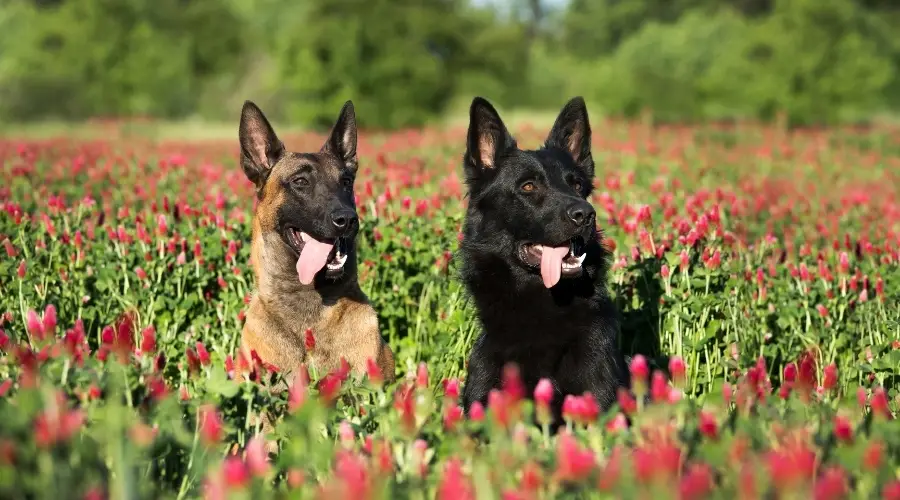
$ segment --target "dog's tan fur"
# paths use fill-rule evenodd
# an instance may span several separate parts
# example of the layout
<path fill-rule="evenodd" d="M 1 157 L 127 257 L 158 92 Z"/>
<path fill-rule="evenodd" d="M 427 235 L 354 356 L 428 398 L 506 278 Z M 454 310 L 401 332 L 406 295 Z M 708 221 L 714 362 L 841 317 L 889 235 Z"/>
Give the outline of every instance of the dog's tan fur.
<path fill-rule="evenodd" d="M 300 283 L 295 267 L 297 257 L 282 239 L 277 227 L 277 212 L 286 201 L 285 182 L 303 168 L 316 168 L 319 174 L 337 180 L 342 167 L 341 160 L 323 149 L 317 154 L 284 153 L 268 171 L 263 186 L 258 186 L 258 202 L 252 222 L 251 259 L 255 288 L 243 328 L 240 348 L 245 360 L 252 360 L 252 350 L 265 362 L 273 365 L 291 381 L 293 372 L 303 364 L 314 369 L 320 376 L 338 369 L 344 357 L 356 375 L 365 374 L 369 358 L 376 363 L 384 379 L 389 382 L 395 380 L 393 352 L 380 335 L 376 314 L 355 278 L 322 289 Z M 311 351 L 306 348 L 306 329 L 312 329 L 315 342 Z M 264 428 L 271 428 L 270 419 L 264 416 Z M 286 389 L 283 384 L 275 390 Z"/>
<path fill-rule="evenodd" d="M 272 226 L 274 219 L 270 214 L 279 204 L 280 174 L 274 169 L 265 187 L 263 197 L 257 208 L 252 227 L 251 257 L 256 291 L 251 301 L 242 334 L 241 348 L 246 359 L 250 359 L 250 353 L 254 349 L 262 360 L 275 366 L 282 371 L 292 371 L 304 363 L 315 368 L 321 375 L 340 368 L 340 360 L 343 356 L 354 371 L 364 374 L 369 357 L 375 361 L 386 380 L 394 380 L 394 361 L 392 351 L 380 335 L 376 314 L 356 281 L 348 282 L 324 296 L 317 290 L 299 283 L 294 267 L 295 257 Z M 316 343 L 312 352 L 307 352 L 305 345 L 305 331 L 311 328 Z"/>

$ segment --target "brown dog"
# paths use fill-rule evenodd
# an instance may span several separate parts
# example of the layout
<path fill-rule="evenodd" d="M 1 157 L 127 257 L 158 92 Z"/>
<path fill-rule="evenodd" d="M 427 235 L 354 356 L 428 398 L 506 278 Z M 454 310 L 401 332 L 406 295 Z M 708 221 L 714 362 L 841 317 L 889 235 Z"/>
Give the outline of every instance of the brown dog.
<path fill-rule="evenodd" d="M 243 106 L 239 132 L 242 169 L 256 187 L 258 202 L 252 224 L 251 258 L 256 290 L 249 307 L 242 333 L 241 348 L 244 359 L 250 360 L 252 351 L 287 375 L 304 363 L 321 376 L 339 369 L 343 357 L 357 374 L 365 372 L 369 358 L 375 362 L 386 381 L 394 380 L 394 361 L 392 351 L 380 335 L 376 314 L 358 284 L 355 240 L 359 227 L 353 190 L 353 184 L 358 165 L 356 120 L 352 102 L 346 102 L 327 141 L 318 153 L 296 153 L 287 151 L 260 109 L 248 100 Z M 307 329 L 312 331 L 314 348 L 307 350 Z"/>

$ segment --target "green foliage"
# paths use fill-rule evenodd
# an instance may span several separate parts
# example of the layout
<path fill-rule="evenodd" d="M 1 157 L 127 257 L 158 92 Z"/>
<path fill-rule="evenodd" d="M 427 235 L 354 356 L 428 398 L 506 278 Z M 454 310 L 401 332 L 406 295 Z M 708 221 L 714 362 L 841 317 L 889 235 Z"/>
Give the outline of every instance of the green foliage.
<path fill-rule="evenodd" d="M 668 122 L 713 119 L 755 118 L 773 120 L 782 111 L 792 125 L 827 124 L 860 121 L 883 109 L 887 88 L 896 77 L 886 25 L 848 0 L 787 0 L 776 4 L 771 14 L 757 20 L 749 20 L 728 9 L 711 14 L 705 10 L 691 10 L 672 24 L 648 23 L 621 44 L 611 57 L 582 65 L 583 87 L 591 77 L 596 81 L 593 91 L 597 102 L 611 113 L 633 116 L 647 109 L 659 120 Z"/>
<path fill-rule="evenodd" d="M 676 21 L 683 14 L 690 9 L 703 6 L 710 6 L 720 3 L 713 0 L 646 0 L 625 2 L 614 0 L 572 0 L 564 13 L 562 36 L 564 44 L 568 52 L 582 59 L 591 60 L 613 53 L 623 43 L 647 24 L 656 22 L 669 23 Z"/>
<path fill-rule="evenodd" d="M 609 114 L 634 116 L 648 109 L 661 121 L 757 118 L 771 120 L 783 113 L 791 125 L 859 122 L 900 111 L 900 38 L 894 35 L 900 11 L 889 2 L 846 0 L 574 0 L 560 4 L 538 0 L 504 0 L 499 2 L 384 0 L 162 0 L 68 0 L 60 1 L 8 0 L 0 12 L 0 116 L 6 120 L 79 119 L 105 115 L 232 120 L 244 99 L 254 99 L 275 119 L 310 128 L 330 127 L 335 111 L 347 98 L 356 101 L 362 126 L 389 130 L 420 125 L 452 113 L 461 115 L 473 95 L 487 96 L 502 106 L 554 111 L 571 95 L 584 95 Z"/>
<path fill-rule="evenodd" d="M 883 23 L 877 16 L 864 11 L 852 0 L 779 0 L 771 16 L 758 25 L 745 55 L 743 76 L 751 76 L 745 82 L 748 94 L 747 102 L 761 118 L 772 118 L 777 111 L 784 111 L 792 123 L 799 124 L 821 123 L 826 124 L 860 120 L 883 108 L 886 87 L 897 75 L 888 41 L 895 28 Z"/>
<path fill-rule="evenodd" d="M 286 16 L 274 26 L 273 59 L 278 70 L 268 87 L 279 96 L 285 118 L 322 127 L 329 127 L 334 119 L 333 114 L 345 100 L 352 98 L 360 110 L 359 119 L 363 126 L 389 128 L 418 125 L 441 114 L 461 87 L 492 90 L 498 94 L 507 86 L 520 81 L 525 68 L 520 30 L 492 18 L 489 12 L 472 10 L 459 0 L 428 2 L 384 0 L 318 0 L 304 3 L 300 16 Z"/>
<path fill-rule="evenodd" d="M 723 11 L 711 17 L 700 11 L 691 11 L 676 24 L 662 24 L 651 22 L 622 44 L 611 59 L 597 63 L 594 75 L 582 75 L 587 78 L 594 76 L 596 100 L 609 112 L 633 116 L 649 108 L 657 119 L 666 121 L 748 115 L 747 110 L 739 109 L 746 101 L 740 98 L 745 83 L 732 77 L 732 70 L 739 58 L 750 29 L 741 17 L 729 11 Z"/>
<path fill-rule="evenodd" d="M 178 0 L 138 0 L 123 2 L 113 0 L 67 1 L 53 7 L 37 8 L 20 0 L 13 0 L 4 23 L 9 29 L 0 33 L 0 49 L 4 54 L 4 63 L 0 70 L 0 91 L 3 95 L 2 114 L 15 118 L 78 118 L 121 114 L 164 116 L 183 116 L 192 112 L 207 80 L 220 73 L 233 70 L 242 48 L 236 17 L 222 2 L 182 2 Z"/>

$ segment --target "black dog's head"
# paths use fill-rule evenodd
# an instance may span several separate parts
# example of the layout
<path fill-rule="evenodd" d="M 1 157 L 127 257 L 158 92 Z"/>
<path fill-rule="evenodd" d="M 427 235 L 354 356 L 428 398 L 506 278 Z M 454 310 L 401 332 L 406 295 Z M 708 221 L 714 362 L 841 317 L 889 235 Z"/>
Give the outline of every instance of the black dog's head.
<path fill-rule="evenodd" d="M 247 101 L 243 106 L 239 131 L 242 169 L 257 188 L 258 205 L 256 211 L 256 223 L 265 245 L 273 245 L 279 240 L 287 248 L 280 248 L 294 257 L 300 281 L 308 286 L 317 274 L 332 279 L 341 278 L 359 228 L 353 189 L 358 164 L 357 155 L 357 129 L 353 104 L 349 101 L 344 105 L 328 139 L 317 153 L 295 153 L 287 151 L 262 112 L 254 103 Z"/>
<path fill-rule="evenodd" d="M 543 147 L 537 150 L 520 150 L 492 105 L 483 98 L 477 97 L 472 101 L 464 165 L 470 198 L 463 243 L 464 247 L 483 253 L 490 252 L 537 279 L 541 279 L 548 289 L 562 280 L 581 277 L 585 272 L 593 273 L 601 265 L 602 253 L 597 238 L 595 210 L 587 200 L 592 190 L 594 167 L 590 146 L 591 132 L 585 103 L 581 97 L 572 98 L 564 107 L 555 122 Z"/>

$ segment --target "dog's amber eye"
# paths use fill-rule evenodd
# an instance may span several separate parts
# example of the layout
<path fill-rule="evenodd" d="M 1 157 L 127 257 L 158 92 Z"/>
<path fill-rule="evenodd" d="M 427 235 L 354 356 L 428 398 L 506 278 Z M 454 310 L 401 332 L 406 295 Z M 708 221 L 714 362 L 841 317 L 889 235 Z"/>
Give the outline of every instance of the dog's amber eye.
<path fill-rule="evenodd" d="M 576 182 L 574 185 L 575 190 L 580 193 L 582 190 L 582 185 L 580 182 Z"/>
<path fill-rule="evenodd" d="M 309 185 L 309 181 L 306 178 L 302 177 L 294 177 L 296 178 L 292 179 L 292 183 L 296 186 L 304 187 Z"/>
<path fill-rule="evenodd" d="M 351 187 L 353 183 L 353 179 L 348 177 L 344 177 L 341 181 L 343 186 L 346 187 Z"/>
<path fill-rule="evenodd" d="M 525 192 L 530 192 L 534 191 L 536 187 L 534 183 L 532 182 L 526 182 L 526 183 L 522 185 L 521 189 Z"/>

